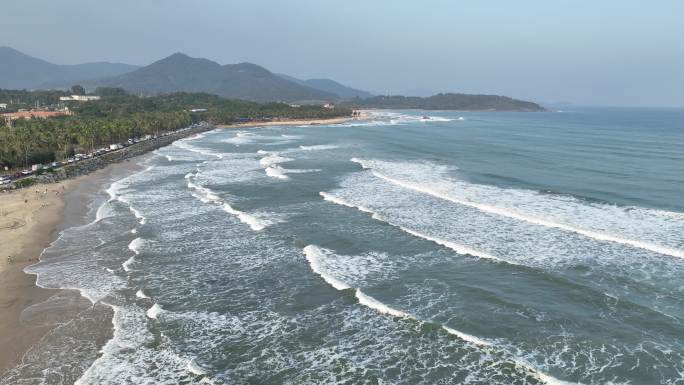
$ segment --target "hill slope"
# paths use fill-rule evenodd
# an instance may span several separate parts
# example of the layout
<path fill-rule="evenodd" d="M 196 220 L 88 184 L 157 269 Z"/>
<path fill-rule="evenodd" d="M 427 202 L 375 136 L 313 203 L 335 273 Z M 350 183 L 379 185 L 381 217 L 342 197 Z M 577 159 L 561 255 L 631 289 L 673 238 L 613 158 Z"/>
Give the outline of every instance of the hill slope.
<path fill-rule="evenodd" d="M 357 98 L 367 98 L 372 96 L 372 94 L 368 92 L 346 86 L 330 79 L 314 79 L 302 80 L 283 74 L 278 74 L 278 76 L 296 83 L 305 86 L 319 90 L 337 95 L 341 98 L 346 99 Z"/>
<path fill-rule="evenodd" d="M 89 88 L 100 86 L 120 87 L 132 93 L 153 94 L 176 92 L 206 92 L 224 97 L 262 102 L 277 101 L 297 101 L 332 100 L 337 99 L 336 95 L 301 85 L 280 77 L 257 65 L 249 63 L 222 65 L 206 59 L 193 58 L 181 53 L 177 53 L 170 56 L 126 74 L 92 81 L 83 84 Z"/>
<path fill-rule="evenodd" d="M 25 89 L 44 88 L 58 84 L 67 87 L 83 80 L 100 77 L 117 75 L 135 70 L 137 66 L 125 64 L 102 62 L 73 65 L 60 65 L 48 62 L 22 53 L 9 47 L 0 47 L 0 88 L 9 89 Z"/>

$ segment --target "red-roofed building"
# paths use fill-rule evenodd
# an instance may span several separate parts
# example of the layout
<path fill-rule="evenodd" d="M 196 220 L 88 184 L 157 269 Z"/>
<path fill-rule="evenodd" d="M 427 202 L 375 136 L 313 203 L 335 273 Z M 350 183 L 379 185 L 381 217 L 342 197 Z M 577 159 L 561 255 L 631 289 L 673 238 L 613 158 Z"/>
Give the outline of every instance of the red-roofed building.
<path fill-rule="evenodd" d="M 7 125 L 11 125 L 14 120 L 23 119 L 41 118 L 44 119 L 52 117 L 61 116 L 71 115 L 72 114 L 68 109 L 63 111 L 22 111 L 11 113 L 6 113 L 2 114 L 3 118 L 4 118 Z"/>

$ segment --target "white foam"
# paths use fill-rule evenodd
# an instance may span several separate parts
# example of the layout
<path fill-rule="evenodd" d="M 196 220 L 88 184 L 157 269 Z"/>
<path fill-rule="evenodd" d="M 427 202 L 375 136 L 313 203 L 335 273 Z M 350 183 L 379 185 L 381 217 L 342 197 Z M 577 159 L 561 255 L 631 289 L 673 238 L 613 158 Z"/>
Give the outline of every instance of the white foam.
<path fill-rule="evenodd" d="M 477 209 L 481 211 L 550 228 L 554 228 L 575 233 L 601 241 L 605 241 L 619 243 L 675 257 L 684 258 L 684 250 L 681 250 L 666 246 L 659 245 L 644 241 L 625 238 L 595 231 L 589 230 L 566 224 L 554 222 L 523 214 L 512 209 L 466 200 L 444 191 L 430 187 L 430 186 L 398 179 L 379 172 L 373 168 L 371 163 L 357 158 L 352 158 L 351 161 L 360 164 L 363 168 L 371 170 L 372 174 L 377 177 L 400 187 L 428 195 L 457 204 Z"/>
<path fill-rule="evenodd" d="M 142 289 L 139 289 L 135 294 L 137 298 L 145 299 L 149 299 L 150 297 L 145 294 Z"/>
<path fill-rule="evenodd" d="M 450 334 L 454 335 L 461 339 L 472 343 L 476 345 L 485 346 L 489 346 L 493 345 L 489 342 L 475 336 L 465 333 L 459 331 L 444 325 L 441 327 Z"/>
<path fill-rule="evenodd" d="M 309 263 L 311 268 L 314 272 L 322 277 L 327 283 L 333 287 L 338 290 L 343 290 L 351 288 L 348 284 L 339 280 L 331 275 L 322 267 L 321 262 L 321 258 L 323 258 L 325 254 L 323 250 L 318 247 L 314 245 L 309 245 L 304 248 L 304 253 L 306 258 Z"/>
<path fill-rule="evenodd" d="M 96 212 L 96 214 L 94 222 L 98 222 L 103 219 L 111 216 L 112 212 L 108 204 L 106 204 L 110 202 L 108 201 L 99 206 Z"/>
<path fill-rule="evenodd" d="M 221 159 L 223 158 L 223 155 L 217 152 L 211 150 L 198 147 L 191 145 L 184 140 L 181 140 L 174 142 L 174 146 L 195 153 L 205 156 L 209 156 Z"/>
<path fill-rule="evenodd" d="M 243 223 L 247 224 L 252 230 L 256 231 L 260 231 L 266 228 L 270 223 L 262 220 L 256 217 L 235 209 L 227 203 L 223 203 L 223 210 L 230 214 L 237 216 L 239 220 Z"/>
<path fill-rule="evenodd" d="M 200 195 L 192 194 L 205 203 L 211 203 L 220 205 L 223 210 L 228 213 L 237 216 L 241 222 L 248 225 L 253 231 L 260 231 L 275 222 L 264 220 L 234 208 L 229 204 L 225 202 L 214 192 L 210 189 L 196 184 L 193 181 L 197 174 L 189 174 L 186 175 L 187 185 L 190 188 L 202 194 Z"/>
<path fill-rule="evenodd" d="M 155 319 L 157 319 L 158 315 L 162 313 L 164 311 L 162 307 L 159 304 L 155 303 L 151 308 L 147 310 L 146 314 L 148 318 Z"/>
<path fill-rule="evenodd" d="M 192 373 L 199 376 L 201 375 L 205 375 L 208 373 L 196 363 L 194 358 L 189 360 L 186 366 L 187 370 Z"/>
<path fill-rule="evenodd" d="M 202 132 L 180 140 L 183 141 L 192 141 L 201 139 L 205 137 L 206 137 L 207 132 Z"/>
<path fill-rule="evenodd" d="M 265 167 L 265 171 L 267 175 L 267 176 L 278 179 L 284 180 L 288 180 L 289 178 L 286 174 L 285 176 L 285 171 L 282 167 L 276 166 L 270 166 L 266 168 Z"/>
<path fill-rule="evenodd" d="M 247 132 L 237 132 L 234 137 L 226 139 L 221 140 L 221 142 L 231 144 L 238 146 L 252 143 L 256 137 L 252 134 Z"/>
<path fill-rule="evenodd" d="M 112 320 L 114 331 L 112 338 L 103 347 L 99 356 L 74 384 L 80 385 L 99 384 L 156 384 L 162 382 L 172 384 L 193 382 L 193 375 L 187 369 L 188 358 L 180 356 L 163 344 L 152 346 L 156 338 L 147 326 L 148 320 L 144 311 L 137 306 L 117 306 L 106 304 L 114 308 L 114 316 Z M 162 309 L 156 304 L 152 309 L 147 311 L 147 317 L 152 318 L 157 316 Z"/>
<path fill-rule="evenodd" d="M 388 306 L 370 296 L 369 296 L 364 293 L 359 289 L 357 289 L 355 295 L 360 304 L 364 305 L 368 307 L 381 313 L 391 315 L 396 317 L 405 318 L 409 318 L 416 319 L 406 313 Z"/>
<path fill-rule="evenodd" d="M 144 245 L 144 241 L 142 238 L 138 237 L 133 240 L 129 243 L 128 248 L 132 251 L 137 255 L 139 255 L 141 247 Z"/>
<path fill-rule="evenodd" d="M 188 181 L 187 184 L 188 187 L 201 193 L 205 203 L 212 202 L 219 202 L 221 199 L 217 194 L 210 189 L 205 187 L 200 186 L 191 181 Z"/>
<path fill-rule="evenodd" d="M 282 157 L 277 153 L 272 153 L 267 156 L 261 158 L 259 162 L 262 167 L 267 167 L 291 161 L 294 159 Z"/>
<path fill-rule="evenodd" d="M 312 145 L 308 146 L 302 145 L 298 147 L 302 150 L 309 151 L 318 151 L 336 149 L 340 147 L 336 145 L 324 144 L 322 145 Z"/>
<path fill-rule="evenodd" d="M 139 221 L 139 224 L 144 225 L 146 222 L 146 217 L 141 214 L 138 210 L 133 207 L 134 206 L 129 205 L 129 209 Z"/>
<path fill-rule="evenodd" d="M 385 220 L 386 223 L 393 225 L 399 228 L 409 234 L 428 240 L 452 250 L 459 254 L 466 255 L 470 255 L 485 259 L 500 261 L 504 260 L 487 253 L 473 249 L 467 246 L 453 242 L 434 237 L 400 226 L 395 225 Z M 518 264 L 514 262 L 505 261 L 510 264 Z"/>
<path fill-rule="evenodd" d="M 525 368 L 531 372 L 535 377 L 543 382 L 548 385 L 582 385 L 581 383 L 573 382 L 569 382 L 560 380 L 541 371 L 537 369 L 532 365 L 524 360 L 516 359 L 515 362 L 518 365 Z"/>
<path fill-rule="evenodd" d="M 122 264 L 124 271 L 128 272 L 130 271 L 130 267 L 134 262 L 135 264 L 135 256 L 132 256 Z"/>
<path fill-rule="evenodd" d="M 116 181 L 114 182 L 105 190 L 110 197 L 109 201 L 111 202 L 117 198 L 119 191 L 123 188 L 123 184 L 121 180 L 120 181 Z"/>
<path fill-rule="evenodd" d="M 409 234 L 438 244 L 439 245 L 449 248 L 459 254 L 475 256 L 480 258 L 501 261 L 502 259 L 481 251 L 473 249 L 467 246 L 435 237 L 427 235 L 411 229 L 395 224 L 374 211 L 368 208 L 361 206 L 357 206 L 331 194 L 324 192 L 318 193 L 327 201 L 344 206 L 357 209 L 360 211 L 371 214 L 373 219 L 375 219 L 396 227 Z M 516 263 L 508 262 L 514 264 Z"/>
<path fill-rule="evenodd" d="M 373 211 L 363 206 L 357 206 L 350 203 L 340 198 L 328 193 L 324 192 L 319 192 L 319 195 L 325 200 L 339 205 L 357 209 L 360 211 L 371 214 L 375 214 Z"/>

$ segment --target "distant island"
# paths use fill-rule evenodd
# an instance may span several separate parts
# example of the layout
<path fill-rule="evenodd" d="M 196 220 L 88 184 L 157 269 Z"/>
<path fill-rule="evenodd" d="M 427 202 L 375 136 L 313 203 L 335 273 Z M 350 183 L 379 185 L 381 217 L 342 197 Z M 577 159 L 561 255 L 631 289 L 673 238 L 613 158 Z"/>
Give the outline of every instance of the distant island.
<path fill-rule="evenodd" d="M 176 53 L 143 67 L 113 63 L 94 63 L 75 65 L 59 65 L 26 55 L 9 47 L 0 47 L 0 89 L 67 90 L 74 84 L 80 84 L 89 92 L 94 92 L 96 88 L 111 88 L 122 89 L 131 95 L 154 96 L 179 92 L 212 94 L 225 98 L 263 103 L 278 102 L 300 105 L 313 105 L 336 104 L 351 108 L 418 109 L 435 110 L 510 111 L 546 111 L 536 103 L 495 95 L 475 95 L 455 93 L 445 93 L 429 97 L 375 96 L 368 92 L 343 85 L 331 79 L 313 79 L 303 80 L 283 74 L 275 74 L 257 64 L 245 63 L 223 65 L 204 58 L 194 58 L 182 53 Z"/>

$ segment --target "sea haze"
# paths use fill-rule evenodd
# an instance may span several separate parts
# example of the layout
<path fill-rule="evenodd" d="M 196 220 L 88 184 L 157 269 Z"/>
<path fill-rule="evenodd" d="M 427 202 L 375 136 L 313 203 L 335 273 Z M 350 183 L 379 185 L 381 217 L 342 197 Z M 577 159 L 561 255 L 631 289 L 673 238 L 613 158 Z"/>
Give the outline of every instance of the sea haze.
<path fill-rule="evenodd" d="M 334 125 L 217 130 L 182 140 L 159 150 L 142 165 L 141 171 L 110 183 L 95 205 L 92 223 L 67 230 L 44 252 L 41 263 L 28 268 L 41 286 L 76 289 L 96 305 L 71 316 L 1 380 L 1 384 L 30 383 L 37 373 L 50 374 L 46 383 L 115 384 L 121 383 L 404 384 L 681 384 L 684 377 L 684 110 L 650 109 L 578 109 L 563 112 L 523 113 L 376 111 L 366 120 Z M 95 341 L 105 335 L 100 355 Z M 76 362 L 68 374 L 61 368 Z"/>

